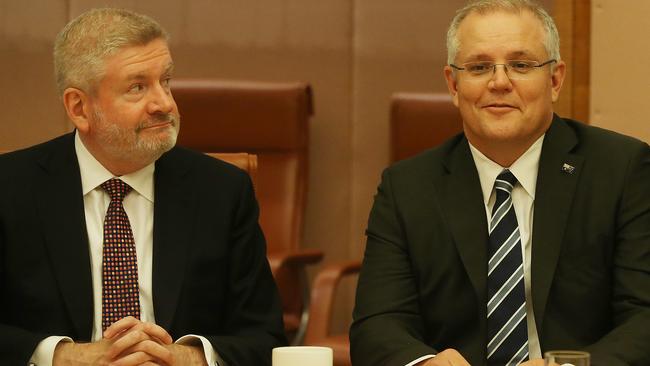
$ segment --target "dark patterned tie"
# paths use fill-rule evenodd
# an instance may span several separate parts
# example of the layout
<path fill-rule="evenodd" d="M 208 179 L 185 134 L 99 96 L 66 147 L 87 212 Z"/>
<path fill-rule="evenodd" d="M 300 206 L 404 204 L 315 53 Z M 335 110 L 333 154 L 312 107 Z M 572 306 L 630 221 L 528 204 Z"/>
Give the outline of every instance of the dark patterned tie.
<path fill-rule="evenodd" d="M 524 274 L 520 234 L 511 196 L 512 190 L 517 181 L 514 175 L 508 170 L 504 170 L 495 180 L 496 200 L 493 208 L 490 226 L 489 244 L 488 285 L 487 323 L 488 327 L 488 365 L 493 366 L 514 366 L 528 359 L 528 341 L 526 316 Z"/>
<path fill-rule="evenodd" d="M 105 182 L 100 186 L 110 195 L 111 199 L 104 221 L 103 266 L 102 319 L 102 330 L 106 329 L 113 323 L 129 315 L 140 319 L 140 309 L 136 250 L 132 231 L 128 217 L 123 206 L 123 199 L 131 191 L 131 187 L 119 179 L 114 178 Z"/>

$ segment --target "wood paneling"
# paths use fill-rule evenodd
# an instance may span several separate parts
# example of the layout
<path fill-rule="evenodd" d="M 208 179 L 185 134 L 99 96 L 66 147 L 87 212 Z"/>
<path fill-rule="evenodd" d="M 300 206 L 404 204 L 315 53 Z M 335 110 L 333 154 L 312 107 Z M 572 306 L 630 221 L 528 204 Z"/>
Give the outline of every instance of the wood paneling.
<path fill-rule="evenodd" d="M 650 143 L 650 124 L 647 119 L 650 114 L 650 105 L 647 101 L 650 90 L 650 72 L 648 68 L 650 57 L 650 49 L 647 35 L 650 34 L 650 24 L 647 19 L 650 12 L 650 1 L 620 0 L 593 0 L 592 5 L 593 30 L 591 39 L 592 47 L 592 62 L 591 119 L 595 125 L 633 136 Z"/>
<path fill-rule="evenodd" d="M 591 21 L 591 0 L 562 0 L 555 2 L 553 14 L 560 34 L 561 42 L 561 55 L 567 66 L 567 73 L 562 92 L 555 108 L 556 112 L 562 116 L 572 118 L 589 123 L 590 74 L 590 43 Z"/>
<path fill-rule="evenodd" d="M 0 143 L 0 150 L 12 150 L 42 142 L 69 129 L 55 89 L 53 73 L 52 46 L 56 33 L 67 23 L 67 8 L 64 1 L 15 0 L 2 0 L 0 4 L 0 72 Z"/>

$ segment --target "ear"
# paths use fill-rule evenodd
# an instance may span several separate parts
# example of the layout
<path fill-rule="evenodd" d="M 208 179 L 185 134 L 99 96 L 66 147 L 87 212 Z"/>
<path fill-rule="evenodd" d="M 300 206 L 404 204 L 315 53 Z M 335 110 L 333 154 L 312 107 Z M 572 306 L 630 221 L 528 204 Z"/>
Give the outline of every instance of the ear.
<path fill-rule="evenodd" d="M 447 86 L 450 93 L 452 97 L 452 100 L 455 106 L 458 107 L 458 98 L 457 81 L 454 74 L 453 69 L 449 66 L 448 65 L 444 67 L 444 74 L 446 81 Z"/>
<path fill-rule="evenodd" d="M 552 100 L 554 102 L 558 101 L 560 90 L 561 90 L 566 73 L 566 64 L 560 59 L 554 67 L 551 76 Z"/>
<path fill-rule="evenodd" d="M 90 109 L 90 97 L 83 91 L 76 88 L 67 88 L 63 93 L 62 101 L 68 117 L 79 132 L 84 133 L 89 131 Z"/>

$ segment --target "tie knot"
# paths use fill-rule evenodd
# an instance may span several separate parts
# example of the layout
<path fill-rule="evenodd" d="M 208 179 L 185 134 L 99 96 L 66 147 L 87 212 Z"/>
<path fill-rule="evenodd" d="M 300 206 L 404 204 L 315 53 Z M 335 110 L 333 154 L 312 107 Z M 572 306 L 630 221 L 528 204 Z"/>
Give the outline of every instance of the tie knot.
<path fill-rule="evenodd" d="M 509 195 L 517 181 L 516 177 L 508 170 L 503 170 L 497 177 L 495 183 L 495 188 L 498 189 L 507 191 Z"/>
<path fill-rule="evenodd" d="M 119 201 L 123 201 L 124 197 L 130 192 L 132 188 L 127 184 L 121 180 L 116 178 L 113 178 L 101 184 L 101 186 L 110 196 L 112 201 L 118 200 Z"/>

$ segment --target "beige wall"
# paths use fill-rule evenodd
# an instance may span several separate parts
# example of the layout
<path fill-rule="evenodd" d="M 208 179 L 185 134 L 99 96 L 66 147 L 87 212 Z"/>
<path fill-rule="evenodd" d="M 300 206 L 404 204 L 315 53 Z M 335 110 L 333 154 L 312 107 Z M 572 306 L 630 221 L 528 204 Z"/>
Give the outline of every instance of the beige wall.
<path fill-rule="evenodd" d="M 650 23 L 648 19 L 650 12 L 650 1 L 626 0 L 592 0 L 591 67 L 591 87 L 590 112 L 592 124 L 633 136 L 650 143 L 650 104 L 647 99 L 650 95 L 650 70 L 648 66 L 650 59 L 650 43 L 647 38 L 650 33 Z"/>
<path fill-rule="evenodd" d="M 43 141 L 60 134 L 68 128 L 63 116 L 63 110 L 57 98 L 54 84 L 52 56 L 52 43 L 54 36 L 68 21 L 67 9 L 63 1 L 48 2 L 44 11 L 33 11 L 42 8 L 43 2 L 38 0 L 0 0 L 0 150 L 13 149 Z"/>
<path fill-rule="evenodd" d="M 423 1 L 402 1 L 398 7 L 393 0 L 356 0 L 355 19 L 352 112 L 352 136 L 351 143 L 353 150 L 352 169 L 352 209 L 350 225 L 350 256 L 361 256 L 365 245 L 364 232 L 368 214 L 381 172 L 389 162 L 389 103 L 391 95 L 397 91 L 446 92 L 442 69 L 446 63 L 445 40 L 445 30 L 456 9 L 465 1 L 458 0 L 441 2 Z"/>

